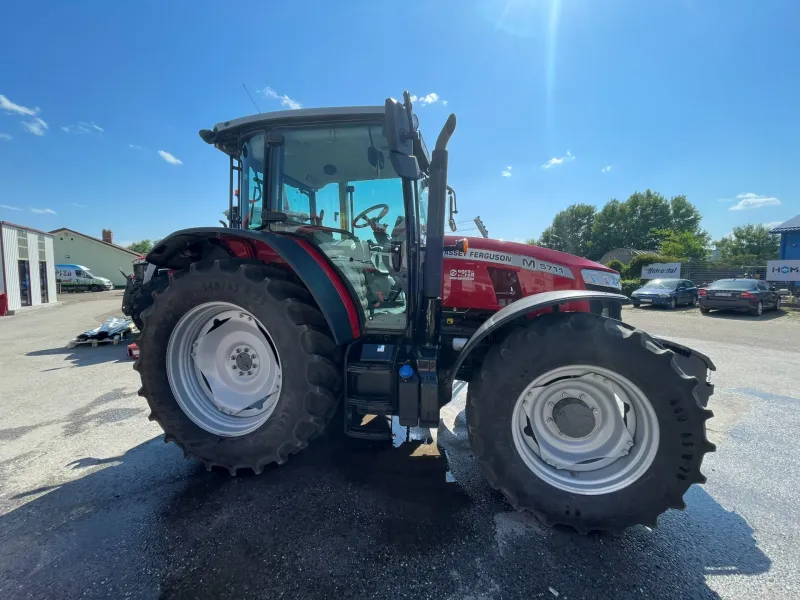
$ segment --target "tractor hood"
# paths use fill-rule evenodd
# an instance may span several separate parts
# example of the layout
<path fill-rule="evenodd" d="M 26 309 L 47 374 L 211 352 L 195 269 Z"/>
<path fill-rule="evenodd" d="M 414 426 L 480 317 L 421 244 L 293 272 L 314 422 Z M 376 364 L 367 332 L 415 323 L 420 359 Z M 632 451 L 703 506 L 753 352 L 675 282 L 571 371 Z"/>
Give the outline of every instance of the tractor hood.
<path fill-rule="evenodd" d="M 528 244 L 481 238 L 467 238 L 468 246 L 466 254 L 454 249 L 459 236 L 446 236 L 445 245 L 453 249 L 444 251 L 442 296 L 444 309 L 475 309 L 496 311 L 514 301 L 539 293 L 563 290 L 591 290 L 618 293 L 620 286 L 620 278 L 617 272 L 593 261 L 565 253 Z M 567 304 L 564 310 L 588 310 L 589 307 Z"/>
<path fill-rule="evenodd" d="M 467 237 L 469 250 L 468 254 L 476 258 L 503 264 L 513 264 L 513 256 L 529 257 L 548 263 L 568 267 L 575 272 L 584 269 L 589 269 L 614 273 L 617 272 L 600 263 L 563 252 L 528 244 L 475 237 Z M 465 239 L 461 236 L 445 236 L 445 245 L 454 245 L 458 239 Z M 481 256 L 474 254 L 476 252 L 483 252 Z M 454 256 L 452 252 L 445 255 Z M 496 254 L 493 258 L 492 253 Z"/>

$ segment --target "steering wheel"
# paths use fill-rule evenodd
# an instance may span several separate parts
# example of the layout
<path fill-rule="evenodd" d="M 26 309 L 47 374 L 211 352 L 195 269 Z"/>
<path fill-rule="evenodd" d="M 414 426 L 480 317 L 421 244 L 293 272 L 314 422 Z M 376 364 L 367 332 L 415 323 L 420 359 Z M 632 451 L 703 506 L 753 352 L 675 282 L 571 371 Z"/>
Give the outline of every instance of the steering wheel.
<path fill-rule="evenodd" d="M 370 226 L 372 222 L 378 222 L 387 215 L 390 209 L 388 205 L 384 204 L 377 204 L 364 210 L 355 217 L 352 222 L 354 228 L 362 228 Z M 365 215 L 377 209 L 381 209 L 381 211 L 377 217 L 370 219 Z M 356 223 L 361 219 L 363 219 L 364 223 L 360 225 Z"/>

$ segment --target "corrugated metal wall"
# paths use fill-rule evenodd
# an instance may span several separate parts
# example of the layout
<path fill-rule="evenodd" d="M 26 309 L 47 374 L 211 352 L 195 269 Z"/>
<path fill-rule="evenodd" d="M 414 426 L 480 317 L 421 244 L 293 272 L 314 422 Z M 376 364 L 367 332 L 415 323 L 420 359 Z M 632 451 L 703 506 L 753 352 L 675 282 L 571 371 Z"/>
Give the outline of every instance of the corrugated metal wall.
<path fill-rule="evenodd" d="M 38 246 L 39 234 L 32 232 L 27 232 L 28 246 L 31 298 L 31 306 L 41 305 L 41 293 L 39 267 L 39 253 Z M 21 230 L 18 235 L 23 233 Z"/>
<path fill-rule="evenodd" d="M 5 284 L 9 310 L 17 310 L 21 308 L 20 287 L 18 268 L 18 258 L 17 229 L 5 226 L 2 229 L 3 251 L 3 255 L 5 267 Z"/>
<path fill-rule="evenodd" d="M 55 270 L 54 246 L 52 237 L 45 236 L 45 246 L 47 266 L 48 299 L 50 303 L 57 301 L 57 288 Z"/>

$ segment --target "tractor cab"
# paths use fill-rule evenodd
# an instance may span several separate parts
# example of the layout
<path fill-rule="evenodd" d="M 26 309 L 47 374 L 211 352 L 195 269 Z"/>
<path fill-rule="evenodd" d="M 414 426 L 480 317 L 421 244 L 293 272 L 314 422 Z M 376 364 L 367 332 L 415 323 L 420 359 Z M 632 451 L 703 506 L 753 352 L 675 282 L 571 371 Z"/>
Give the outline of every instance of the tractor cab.
<path fill-rule="evenodd" d="M 427 169 L 430 157 L 419 135 L 417 179 L 404 179 L 397 174 L 387 134 L 385 106 L 344 110 L 331 109 L 286 111 L 258 115 L 220 124 L 206 136 L 231 157 L 231 182 L 239 181 L 230 199 L 231 226 L 247 230 L 291 233 L 303 237 L 319 249 L 340 272 L 363 311 L 365 330 L 402 333 L 409 325 L 409 296 L 417 287 L 416 278 L 419 271 L 419 244 L 423 242 L 427 216 Z"/>

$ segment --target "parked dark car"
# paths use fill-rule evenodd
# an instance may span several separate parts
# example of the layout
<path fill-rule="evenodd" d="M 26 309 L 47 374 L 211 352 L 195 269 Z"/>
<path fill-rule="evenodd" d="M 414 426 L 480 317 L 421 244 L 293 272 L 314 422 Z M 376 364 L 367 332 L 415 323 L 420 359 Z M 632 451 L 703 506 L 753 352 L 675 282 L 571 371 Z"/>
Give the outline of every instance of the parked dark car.
<path fill-rule="evenodd" d="M 632 293 L 631 297 L 634 308 L 643 305 L 659 305 L 671 309 L 681 304 L 696 306 L 698 301 L 698 289 L 691 281 L 682 279 L 653 279 Z"/>
<path fill-rule="evenodd" d="M 765 309 L 780 309 L 780 296 L 773 287 L 768 286 L 765 282 L 753 279 L 722 279 L 714 282 L 706 288 L 699 290 L 700 311 L 706 315 L 711 309 L 747 311 L 754 315 L 761 315 Z"/>

